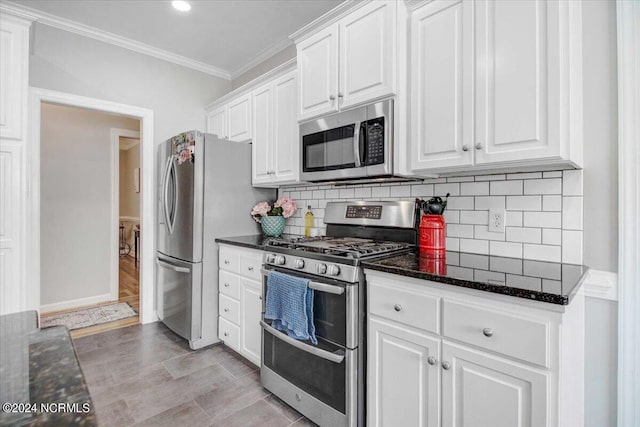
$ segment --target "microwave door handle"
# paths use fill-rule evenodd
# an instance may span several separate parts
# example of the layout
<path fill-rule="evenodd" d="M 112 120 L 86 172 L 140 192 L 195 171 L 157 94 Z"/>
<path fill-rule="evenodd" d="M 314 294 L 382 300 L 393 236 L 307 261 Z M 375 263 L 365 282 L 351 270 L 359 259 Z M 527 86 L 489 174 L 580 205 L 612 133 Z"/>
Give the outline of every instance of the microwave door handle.
<path fill-rule="evenodd" d="M 329 352 L 316 347 L 311 346 L 293 338 L 277 330 L 262 320 L 260 320 L 260 324 L 264 330 L 268 332 L 277 338 L 301 350 L 337 364 L 341 364 L 345 357 L 344 353 L 340 350 L 335 353 Z"/>
<path fill-rule="evenodd" d="M 340 295 L 344 294 L 345 290 L 344 288 L 339 286 L 331 285 L 325 283 L 310 281 L 308 287 L 311 289 L 316 290 L 321 292 L 332 293 L 330 294 Z M 271 270 L 266 269 L 262 267 L 261 272 L 262 276 L 267 276 Z"/>
<path fill-rule="evenodd" d="M 354 144 L 353 151 L 354 149 L 354 159 L 356 168 L 362 166 L 360 158 L 360 141 L 361 125 L 361 121 L 356 121 L 354 127 L 354 136 L 353 140 Z"/>

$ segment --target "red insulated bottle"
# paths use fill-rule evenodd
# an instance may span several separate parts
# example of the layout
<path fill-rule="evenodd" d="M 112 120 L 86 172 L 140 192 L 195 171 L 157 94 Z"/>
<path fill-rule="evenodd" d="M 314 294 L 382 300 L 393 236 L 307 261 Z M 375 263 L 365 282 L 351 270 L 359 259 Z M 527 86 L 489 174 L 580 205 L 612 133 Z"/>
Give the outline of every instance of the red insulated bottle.
<path fill-rule="evenodd" d="M 422 217 L 419 229 L 419 250 L 421 254 L 440 256 L 444 257 L 446 250 L 445 242 L 446 234 L 446 224 L 443 215 L 433 215 L 425 214 Z"/>

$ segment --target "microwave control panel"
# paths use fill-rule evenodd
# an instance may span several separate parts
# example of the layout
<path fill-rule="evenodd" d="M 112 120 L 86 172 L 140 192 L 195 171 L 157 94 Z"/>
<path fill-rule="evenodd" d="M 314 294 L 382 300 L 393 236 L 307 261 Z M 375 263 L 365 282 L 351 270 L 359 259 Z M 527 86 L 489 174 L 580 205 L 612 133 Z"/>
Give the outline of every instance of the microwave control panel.
<path fill-rule="evenodd" d="M 367 157 L 366 164 L 369 165 L 383 164 L 385 155 L 384 150 L 385 146 L 384 135 L 384 118 L 379 118 L 367 121 L 367 125 L 366 129 L 367 135 Z"/>
<path fill-rule="evenodd" d="M 346 218 L 351 218 L 380 219 L 382 212 L 382 205 L 377 205 L 372 206 L 370 205 L 366 206 L 354 205 L 348 205 L 346 212 Z"/>

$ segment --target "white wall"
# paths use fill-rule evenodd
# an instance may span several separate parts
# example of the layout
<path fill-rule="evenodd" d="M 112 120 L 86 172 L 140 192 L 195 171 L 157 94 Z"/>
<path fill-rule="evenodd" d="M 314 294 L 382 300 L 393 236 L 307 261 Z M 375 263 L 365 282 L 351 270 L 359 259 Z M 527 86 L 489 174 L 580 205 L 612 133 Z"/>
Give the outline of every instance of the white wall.
<path fill-rule="evenodd" d="M 234 79 L 232 82 L 233 90 L 256 78 L 263 74 L 295 57 L 297 53 L 296 50 L 295 45 L 292 44 L 286 48 L 262 62 Z"/>
<path fill-rule="evenodd" d="M 111 194 L 112 189 L 111 160 L 112 146 L 110 135 L 110 128 L 120 128 L 139 131 L 139 121 L 88 110 L 42 103 L 41 125 L 41 302 L 43 306 L 108 294 L 111 262 Z"/>
<path fill-rule="evenodd" d="M 154 113 L 154 139 L 157 143 L 186 130 L 195 129 L 205 130 L 204 106 L 231 90 L 231 82 L 122 48 L 36 23 L 33 34 L 29 82 L 31 86 L 107 100 L 152 109 Z"/>

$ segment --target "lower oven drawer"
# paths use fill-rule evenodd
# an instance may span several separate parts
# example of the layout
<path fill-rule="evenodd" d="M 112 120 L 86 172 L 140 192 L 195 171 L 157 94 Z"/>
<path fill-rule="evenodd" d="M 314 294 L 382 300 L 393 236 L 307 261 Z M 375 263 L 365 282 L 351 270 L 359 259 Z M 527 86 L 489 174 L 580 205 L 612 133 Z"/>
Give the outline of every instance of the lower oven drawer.
<path fill-rule="evenodd" d="M 347 366 L 347 353 L 358 350 L 346 350 L 326 341 L 320 339 L 317 347 L 302 341 L 292 342 L 293 338 L 288 337 L 285 333 L 277 331 L 265 322 L 261 322 L 263 329 L 263 342 L 262 361 L 263 365 L 290 383 L 312 396 L 317 400 L 343 414 L 346 413 L 347 388 L 353 385 L 348 383 Z M 352 354 L 348 354 L 350 364 Z"/>

